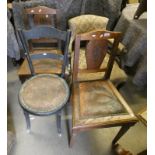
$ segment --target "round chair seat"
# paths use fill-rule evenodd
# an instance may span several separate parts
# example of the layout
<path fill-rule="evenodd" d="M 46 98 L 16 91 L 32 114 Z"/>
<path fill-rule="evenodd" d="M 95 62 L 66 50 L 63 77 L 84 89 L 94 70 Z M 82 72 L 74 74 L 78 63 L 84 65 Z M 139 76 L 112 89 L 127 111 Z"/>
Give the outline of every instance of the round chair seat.
<path fill-rule="evenodd" d="M 48 74 L 40 74 L 42 75 L 37 75 L 31 78 L 24 83 L 21 88 L 19 94 L 19 100 L 22 107 L 26 110 L 34 114 L 50 114 L 55 112 L 61 109 L 66 103 L 69 97 L 69 89 L 67 84 L 65 80 L 56 75 Z"/>

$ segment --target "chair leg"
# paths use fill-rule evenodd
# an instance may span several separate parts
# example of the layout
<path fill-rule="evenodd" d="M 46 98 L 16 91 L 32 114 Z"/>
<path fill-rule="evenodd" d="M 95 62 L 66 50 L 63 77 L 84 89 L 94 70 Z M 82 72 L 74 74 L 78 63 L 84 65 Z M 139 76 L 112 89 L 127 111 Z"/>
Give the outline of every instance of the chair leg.
<path fill-rule="evenodd" d="M 24 76 L 18 75 L 19 77 L 19 79 L 22 85 L 25 81 L 27 81 L 25 80 L 31 77 L 32 76 Z"/>
<path fill-rule="evenodd" d="M 72 132 L 70 136 L 70 140 L 69 145 L 70 148 L 73 146 L 75 137 L 76 135 L 76 134 L 72 129 Z"/>
<path fill-rule="evenodd" d="M 29 113 L 27 111 L 23 110 L 24 111 L 24 115 L 26 120 L 27 127 L 27 131 L 29 134 L 31 126 L 30 121 Z"/>
<path fill-rule="evenodd" d="M 57 127 L 58 135 L 61 136 L 61 111 L 60 111 L 59 112 L 58 111 L 56 115 Z"/>
<path fill-rule="evenodd" d="M 122 81 L 116 84 L 117 91 L 118 89 L 119 91 L 121 87 L 122 88 L 126 83 L 126 81 Z"/>
<path fill-rule="evenodd" d="M 125 125 L 121 127 L 121 128 L 115 137 L 112 142 L 112 145 L 116 144 L 117 141 L 128 131 L 130 127 L 134 125 L 135 124 L 130 125 L 132 124 L 128 125 Z"/>

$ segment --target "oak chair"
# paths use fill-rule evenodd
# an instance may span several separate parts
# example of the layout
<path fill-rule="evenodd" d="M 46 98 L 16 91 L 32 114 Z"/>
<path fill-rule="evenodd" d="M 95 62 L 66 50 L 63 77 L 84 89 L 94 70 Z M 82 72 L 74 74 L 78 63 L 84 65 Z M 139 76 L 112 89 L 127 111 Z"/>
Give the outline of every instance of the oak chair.
<path fill-rule="evenodd" d="M 45 25 L 52 26 L 56 28 L 58 28 L 57 25 L 57 11 L 59 10 L 52 8 L 51 8 L 44 6 L 36 6 L 38 7 L 26 8 L 24 9 L 25 17 L 26 15 L 25 20 L 26 24 L 28 28 L 33 28 L 34 26 L 41 25 Z M 55 46 L 59 46 L 59 47 L 62 45 L 57 45 L 60 43 L 55 41 L 56 40 L 43 38 L 41 39 L 37 39 L 31 40 L 30 44 L 31 46 L 31 48 L 36 48 L 34 49 L 41 48 L 43 46 L 45 48 L 43 45 L 49 45 L 49 43 L 53 44 Z M 37 46 L 32 46 L 35 45 Z"/>
<path fill-rule="evenodd" d="M 75 41 L 75 48 L 74 57 L 72 87 L 71 93 L 72 93 L 71 99 L 72 107 L 72 129 L 70 141 L 70 146 L 74 145 L 73 144 L 73 140 L 76 134 L 82 131 L 85 131 L 89 129 L 109 127 L 122 126 L 122 127 L 113 141 L 112 144 L 115 144 L 124 133 L 132 126 L 137 122 L 137 119 L 132 111 L 129 106 L 115 87 L 109 79 L 111 74 L 116 54 L 116 50 L 118 46 L 121 35 L 121 33 L 117 32 L 112 32 L 104 30 L 98 30 L 87 33 L 77 35 Z M 82 42 L 86 42 L 85 54 L 87 67 L 83 69 L 84 68 L 79 68 L 80 64 L 80 51 L 81 53 L 80 47 Z M 108 51 L 108 45 L 109 39 L 114 39 L 113 45 L 111 49 L 110 55 L 106 65 L 102 65 Z M 85 74 L 94 74 L 93 79 L 86 78 L 81 80 L 81 75 L 85 76 Z M 95 76 L 99 72 L 105 73 L 100 79 Z"/>
<path fill-rule="evenodd" d="M 54 114 L 56 113 L 57 117 L 57 123 L 58 133 L 61 134 L 61 110 L 67 102 L 69 97 L 69 89 L 67 84 L 65 80 L 64 81 L 65 75 L 66 63 L 67 61 L 68 45 L 70 34 L 70 32 L 61 31 L 56 29 L 52 27 L 44 26 L 39 26 L 33 28 L 29 30 L 23 30 L 19 31 L 19 34 L 25 51 L 27 62 L 26 60 L 29 70 L 30 74 L 32 77 L 26 81 L 24 83 L 21 87 L 20 91 L 19 92 L 19 102 L 24 112 L 25 118 L 26 118 L 27 128 L 29 132 L 30 130 L 30 121 L 29 114 L 31 114 L 41 116 L 45 116 L 49 115 Z M 64 41 L 64 55 L 61 54 L 56 52 L 50 53 L 46 52 L 42 53 L 32 53 L 30 54 L 27 45 L 28 47 L 28 40 L 31 39 L 35 39 L 43 37 L 46 36 L 49 38 L 55 38 Z M 60 72 L 59 76 L 54 74 L 50 74 L 50 71 L 48 74 L 44 72 L 38 71 L 33 61 L 37 61 L 42 59 L 44 59 L 53 60 L 54 62 L 50 67 L 54 67 L 56 71 L 58 67 L 59 67 L 59 72 Z M 57 67 L 58 63 L 59 60 L 61 62 L 61 66 L 58 66 Z"/>
<path fill-rule="evenodd" d="M 81 34 L 96 30 L 106 30 L 109 19 L 105 17 L 101 16 L 93 15 L 83 15 L 75 17 L 74 17 L 70 19 L 68 23 L 69 25 L 69 29 L 70 29 L 72 33 L 69 46 L 69 54 L 71 58 L 71 71 L 73 68 L 73 62 L 72 64 L 74 57 L 74 51 L 73 47 L 75 42 L 75 37 L 77 34 Z M 115 62 L 113 72 L 111 77 L 110 77 L 112 81 L 113 81 L 119 86 L 121 81 L 121 83 L 126 80 L 127 76 L 124 72 L 124 71 L 120 69 L 119 65 Z M 80 55 L 80 60 L 79 58 L 80 63 L 79 63 L 81 68 L 85 68 L 86 65 L 85 60 L 84 48 L 83 47 L 79 50 L 81 50 Z M 124 44 L 119 43 L 118 49 L 117 51 L 117 55 L 121 55 L 124 53 L 125 49 L 126 48 L 122 45 Z M 113 42 L 113 39 L 110 39 L 108 43 L 109 43 L 109 46 L 112 46 Z M 105 59 L 108 60 L 109 54 L 108 56 L 107 54 Z"/>
<path fill-rule="evenodd" d="M 63 66 L 61 61 L 53 60 L 55 59 L 50 59 L 50 57 L 48 57 L 48 53 L 49 54 L 57 54 L 62 55 L 65 57 L 65 61 L 68 61 L 67 55 L 69 55 L 65 52 L 67 52 L 69 43 L 69 38 L 66 38 L 67 36 L 65 31 L 62 31 L 57 29 L 53 27 L 45 26 L 36 26 L 29 30 L 23 30 L 23 33 L 24 31 L 26 35 L 25 39 L 20 38 L 22 42 L 26 42 L 26 43 L 22 45 L 26 45 L 24 48 L 25 51 L 27 50 L 28 52 L 35 56 L 37 54 L 43 55 L 47 55 L 47 56 L 44 57 L 44 59 L 39 59 L 39 58 L 33 62 L 34 69 L 36 74 L 43 73 L 47 74 L 52 73 L 60 75 L 62 71 L 62 66 Z M 46 38 L 58 40 L 62 42 L 61 50 L 57 49 L 46 49 L 38 50 L 35 52 L 31 52 L 29 41 L 33 39 L 39 39 Z M 24 60 L 20 67 L 18 71 L 18 75 L 22 83 L 25 79 L 31 75 L 31 71 L 29 67 L 29 63 L 27 59 L 24 59 Z M 25 52 L 25 53 L 27 57 L 27 53 Z M 70 33 L 69 31 L 67 34 Z M 21 32 L 20 30 L 19 33 Z M 66 71 L 67 73 L 67 70 Z"/>

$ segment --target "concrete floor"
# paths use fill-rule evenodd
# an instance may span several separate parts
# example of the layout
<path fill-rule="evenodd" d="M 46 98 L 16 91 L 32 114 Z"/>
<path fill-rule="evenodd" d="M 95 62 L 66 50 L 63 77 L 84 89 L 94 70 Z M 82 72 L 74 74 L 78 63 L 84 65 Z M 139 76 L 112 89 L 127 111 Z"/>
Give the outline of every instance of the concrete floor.
<path fill-rule="evenodd" d="M 31 116 L 31 133 L 29 134 L 27 133 L 25 119 L 21 108 L 18 103 L 18 99 L 17 97 L 21 84 L 19 80 L 17 75 L 17 71 L 18 67 L 14 67 L 8 58 L 8 76 L 7 80 L 8 84 L 8 88 L 7 92 L 8 98 L 8 130 L 12 130 L 15 134 L 15 143 L 11 151 L 11 155 L 111 155 L 115 154 L 111 150 L 111 142 L 114 137 L 118 131 L 120 127 L 114 128 L 98 129 L 85 132 L 79 134 L 76 138 L 73 148 L 68 148 L 68 136 L 66 124 L 66 120 L 71 121 L 71 106 L 67 105 L 67 111 L 70 113 L 67 116 L 65 110 L 63 111 L 62 122 L 62 137 L 59 137 L 57 133 L 55 118 L 55 115 L 43 117 L 37 117 Z M 119 142 L 125 149 L 130 150 L 134 154 L 140 152 L 146 148 L 146 127 L 140 122 L 133 127 L 124 135 Z M 124 97 L 134 111 L 137 112 L 143 108 L 146 104 L 146 91 L 140 91 L 132 84 L 130 79 L 121 90 L 121 92 Z"/>

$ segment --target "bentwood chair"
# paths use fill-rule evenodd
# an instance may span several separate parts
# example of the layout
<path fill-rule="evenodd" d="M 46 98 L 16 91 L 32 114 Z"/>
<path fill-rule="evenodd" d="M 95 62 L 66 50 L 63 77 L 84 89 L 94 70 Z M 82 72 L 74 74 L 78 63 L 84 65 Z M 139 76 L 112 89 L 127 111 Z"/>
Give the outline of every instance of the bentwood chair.
<path fill-rule="evenodd" d="M 56 113 L 57 117 L 57 121 L 58 133 L 61 134 L 61 113 L 60 115 L 61 110 L 67 102 L 69 97 L 69 89 L 67 84 L 65 80 L 64 81 L 65 75 L 66 63 L 67 61 L 68 45 L 70 34 L 70 32 L 61 31 L 56 29 L 52 27 L 43 26 L 40 26 L 36 27 L 32 28 L 34 29 L 27 30 L 23 30 L 19 31 L 19 33 L 25 52 L 25 53 L 27 60 L 27 66 L 32 77 L 26 81 L 24 83 L 21 87 L 20 91 L 19 92 L 19 102 L 24 112 L 25 118 L 26 118 L 27 128 L 29 132 L 30 130 L 30 121 L 29 114 L 44 116 L 54 114 Z M 31 53 L 30 55 L 28 48 L 28 40 L 30 39 L 34 39 L 39 38 L 45 36 L 49 38 L 54 38 L 62 40 L 64 43 L 64 55 L 61 54 L 56 52 L 51 53 L 47 53 L 46 51 L 43 53 L 38 54 Z M 57 69 L 58 61 L 60 61 L 62 65 L 60 66 L 59 67 L 60 76 L 53 74 L 43 74 L 46 72 L 37 72 L 37 70 L 35 67 L 34 61 L 37 61 L 42 59 L 46 59 L 50 60 L 50 59 L 54 61 L 50 67 L 55 67 L 53 68 Z"/>
<path fill-rule="evenodd" d="M 109 80 L 113 66 L 116 54 L 116 50 L 118 46 L 121 35 L 121 33 L 117 32 L 112 32 L 104 30 L 93 31 L 88 33 L 82 34 L 77 35 L 75 41 L 75 49 L 74 56 L 73 73 L 72 91 L 71 89 L 72 96 L 71 94 L 72 112 L 72 129 L 70 142 L 70 146 L 72 146 L 74 137 L 77 133 L 91 129 L 103 128 L 119 126 L 123 126 L 122 127 L 113 141 L 112 144 L 115 144 L 124 133 L 132 126 L 137 122 L 137 119 L 129 106 L 118 91 L 110 80 Z M 80 52 L 81 42 L 85 42 L 86 47 L 85 50 L 86 64 L 85 68 L 80 68 Z M 111 49 L 110 55 L 106 65 L 103 62 L 107 54 L 108 50 L 108 45 L 109 39 L 114 39 L 113 45 Z M 99 71 L 103 76 L 99 79 L 96 75 Z M 91 79 L 88 80 L 88 74 L 94 74 Z M 81 75 L 83 76 L 82 81 L 81 79 Z"/>

